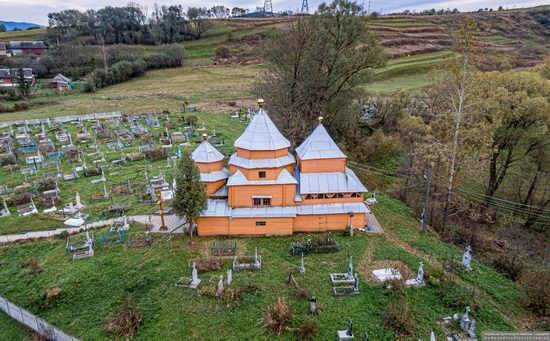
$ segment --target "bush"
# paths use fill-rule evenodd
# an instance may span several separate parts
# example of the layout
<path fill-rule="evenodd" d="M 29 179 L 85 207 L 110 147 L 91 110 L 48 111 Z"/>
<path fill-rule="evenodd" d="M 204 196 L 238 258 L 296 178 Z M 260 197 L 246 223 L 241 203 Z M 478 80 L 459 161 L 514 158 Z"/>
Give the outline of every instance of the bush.
<path fill-rule="evenodd" d="M 122 309 L 120 313 L 113 317 L 107 320 L 105 326 L 106 331 L 114 335 L 126 338 L 127 340 L 133 337 L 142 321 L 142 316 L 132 299 L 129 297 L 125 297 L 122 304 Z"/>
<path fill-rule="evenodd" d="M 229 47 L 225 46 L 226 45 L 221 45 L 216 49 L 215 54 L 217 58 L 228 58 L 230 55 L 230 51 Z"/>
<path fill-rule="evenodd" d="M 303 323 L 300 327 L 295 330 L 295 332 L 299 340 L 302 340 L 313 339 L 316 334 L 317 334 L 318 330 L 318 325 L 315 319 L 310 316 L 306 316 Z"/>
<path fill-rule="evenodd" d="M 37 274 L 43 271 L 42 267 L 36 258 L 31 258 L 24 262 L 24 267 L 25 267 L 32 271 L 32 273 Z"/>
<path fill-rule="evenodd" d="M 539 269 L 529 270 L 524 272 L 520 279 L 520 283 L 527 295 L 527 306 L 534 312 L 543 316 L 550 316 L 550 286 L 547 284 L 550 283 L 550 273 L 548 269 L 538 268 Z"/>
<path fill-rule="evenodd" d="M 414 315 L 410 306 L 407 302 L 403 300 L 397 303 L 391 303 L 387 308 L 384 317 L 384 324 L 390 329 L 395 331 L 397 335 L 404 336 L 413 336 L 415 333 L 415 327 L 414 329 L 415 322 L 412 318 Z"/>
<path fill-rule="evenodd" d="M 32 106 L 27 102 L 18 102 L 20 103 L 16 103 L 14 106 L 15 111 L 22 111 L 27 110 Z"/>
<path fill-rule="evenodd" d="M 358 151 L 357 155 L 361 156 L 362 161 L 370 162 L 374 162 L 379 161 L 385 159 L 390 156 L 395 154 L 400 148 L 399 138 L 393 135 L 386 134 L 380 130 L 377 130 L 369 137 L 358 147 Z"/>
<path fill-rule="evenodd" d="M 442 287 L 439 291 L 439 295 L 443 304 L 450 308 L 458 309 L 462 309 L 466 306 L 476 307 L 476 303 L 473 297 L 473 292 L 467 288 L 461 285 L 455 284 L 450 284 Z"/>
<path fill-rule="evenodd" d="M 280 335 L 289 328 L 292 318 L 292 314 L 291 310 L 286 301 L 284 297 L 279 297 L 275 303 L 269 307 L 264 316 L 263 321 L 265 327 L 270 331 L 278 335 Z"/>

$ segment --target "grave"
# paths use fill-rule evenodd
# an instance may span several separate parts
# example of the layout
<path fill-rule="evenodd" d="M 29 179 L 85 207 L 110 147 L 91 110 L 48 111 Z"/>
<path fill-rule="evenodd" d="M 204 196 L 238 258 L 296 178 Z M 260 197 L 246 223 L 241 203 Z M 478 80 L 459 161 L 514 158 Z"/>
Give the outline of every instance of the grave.
<path fill-rule="evenodd" d="M 220 275 L 220 278 L 217 285 L 216 296 L 219 297 L 223 296 L 224 290 L 224 284 L 223 275 Z"/>
<path fill-rule="evenodd" d="M 257 249 L 256 247 L 255 250 L 255 255 L 253 256 L 240 256 L 235 255 L 233 259 L 233 263 L 232 268 L 234 271 L 237 270 L 261 270 L 261 256 L 258 256 Z"/>
<path fill-rule="evenodd" d="M 423 263 L 424 262 L 420 261 L 418 271 L 416 278 L 406 280 L 405 285 L 408 287 L 419 288 L 425 286 L 424 276 Z"/>
<path fill-rule="evenodd" d="M 356 281 L 355 280 L 353 273 L 353 265 L 352 256 L 350 256 L 349 259 L 348 272 L 346 273 L 331 273 L 330 276 L 331 282 L 334 284 L 352 284 Z"/>
<path fill-rule="evenodd" d="M 353 331 L 353 324 L 351 320 L 349 322 L 348 329 L 346 330 L 338 330 L 337 332 L 338 338 L 340 341 L 345 340 L 349 340 L 353 338 L 354 338 Z"/>
<path fill-rule="evenodd" d="M 94 255 L 94 251 L 91 245 L 86 248 L 88 249 L 78 251 L 74 253 L 72 259 L 75 260 L 83 259 L 93 257 Z"/>
<path fill-rule="evenodd" d="M 463 255 L 462 260 L 462 265 L 466 270 L 467 271 L 472 271 L 471 263 L 472 257 L 471 252 L 472 250 L 470 245 L 468 245 Z"/>
<path fill-rule="evenodd" d="M 122 243 L 126 239 L 127 231 L 108 231 L 106 232 L 101 234 L 98 239 L 100 245 L 102 246 L 106 246 L 113 242 L 116 243 Z"/>
<path fill-rule="evenodd" d="M 309 300 L 310 304 L 308 311 L 311 314 L 318 314 L 319 310 L 319 309 L 317 306 L 317 300 L 316 296 L 312 296 Z"/>
<path fill-rule="evenodd" d="M 111 232 L 129 231 L 129 224 L 127 218 L 126 214 L 124 217 L 123 215 L 123 221 L 114 221 L 109 230 Z"/>
<path fill-rule="evenodd" d="M 195 263 L 193 261 L 192 270 L 192 276 L 191 278 L 185 277 L 181 277 L 176 284 L 175 283 L 176 288 L 185 288 L 196 289 L 200 283 L 201 281 L 198 277 L 198 271 L 197 271 Z"/>
<path fill-rule="evenodd" d="M 340 249 L 339 245 L 335 239 L 329 234 L 326 238 L 320 237 L 313 237 L 309 236 L 305 238 L 300 242 L 292 242 L 290 251 L 294 255 L 299 255 L 302 253 L 308 254 L 309 253 L 323 253 L 336 252 Z"/>
<path fill-rule="evenodd" d="M 11 214 L 7 206 L 5 199 L 3 201 L 3 208 L 0 212 L 0 218 L 2 217 L 6 217 L 11 216 Z"/>
<path fill-rule="evenodd" d="M 74 208 L 80 211 L 81 210 L 85 208 L 86 206 L 81 203 L 81 199 L 79 194 L 77 191 L 75 199 L 76 201 L 76 206 L 75 204 Z"/>
<path fill-rule="evenodd" d="M 227 279 L 226 284 L 229 286 L 232 282 L 232 270 L 231 268 L 227 270 Z"/>
<path fill-rule="evenodd" d="M 136 247 L 151 246 L 153 242 L 153 236 L 148 232 L 146 232 L 143 237 L 128 237 L 128 247 L 133 248 L 131 247 Z"/>
<path fill-rule="evenodd" d="M 235 256 L 236 254 L 236 248 L 237 250 L 236 242 L 235 240 L 231 241 L 214 241 L 216 240 L 212 241 L 211 250 L 211 255 L 215 257 Z"/>
<path fill-rule="evenodd" d="M 89 246 L 93 246 L 95 239 L 95 238 L 92 231 L 92 233 L 91 238 L 88 229 L 86 229 L 85 235 L 85 239 L 83 240 L 79 240 L 75 241 L 75 236 L 68 236 L 67 239 L 66 245 L 66 249 L 69 254 L 71 253 L 89 248 Z"/>
<path fill-rule="evenodd" d="M 353 286 L 337 286 L 332 288 L 333 294 L 336 296 L 341 296 L 354 295 L 359 294 L 359 282 L 358 275 L 359 274 L 355 273 L 353 278 L 354 278 Z"/>
<path fill-rule="evenodd" d="M 30 202 L 26 204 L 18 205 L 17 207 L 17 211 L 19 216 L 26 216 L 38 213 L 38 211 L 35 205 L 31 194 Z"/>
<path fill-rule="evenodd" d="M 79 212 L 77 212 L 76 216 L 72 217 L 69 218 L 65 220 L 64 224 L 68 226 L 74 227 L 78 227 L 84 225 L 87 214 L 86 216 L 81 214 L 80 210 Z"/>
<path fill-rule="evenodd" d="M 300 274 L 305 274 L 304 256 L 304 255 L 302 252 L 301 259 L 299 270 Z"/>
<path fill-rule="evenodd" d="M 393 268 L 386 268 L 382 269 L 378 269 L 372 271 L 373 276 L 379 281 L 384 282 L 392 280 L 397 280 L 401 279 L 401 275 L 399 271 L 397 269 Z"/>

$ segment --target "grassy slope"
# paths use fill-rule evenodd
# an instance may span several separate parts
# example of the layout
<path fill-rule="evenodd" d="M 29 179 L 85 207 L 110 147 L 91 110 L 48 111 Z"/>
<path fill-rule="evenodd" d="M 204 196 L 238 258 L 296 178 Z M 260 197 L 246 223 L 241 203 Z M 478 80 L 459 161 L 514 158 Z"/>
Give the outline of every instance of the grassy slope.
<path fill-rule="evenodd" d="M 150 249 L 127 249 L 117 244 L 107 249 L 97 247 L 95 258 L 73 263 L 66 254 L 63 240 L 51 240 L 0 247 L 0 258 L 11 260 L 0 268 L 0 293 L 43 317 L 68 332 L 86 339 L 108 339 L 103 327 L 105 319 L 117 312 L 124 295 L 132 294 L 144 316 L 144 320 L 136 339 L 177 339 L 184 335 L 190 339 L 273 339 L 257 323 L 267 306 L 279 296 L 286 296 L 295 314 L 294 326 L 298 326 L 306 315 L 308 301 L 298 299 L 284 282 L 289 269 L 296 269 L 300 259 L 287 253 L 290 243 L 302 237 L 243 238 L 238 240 L 241 252 L 245 247 L 250 254 L 256 246 L 263 258 L 262 272 L 235 272 L 233 288 L 251 284 L 259 288 L 257 295 L 246 295 L 238 305 L 230 310 L 216 298 L 202 296 L 198 297 L 188 290 L 174 288 L 173 283 L 182 275 L 190 275 L 187 260 L 205 253 L 212 238 L 197 238 L 195 250 L 188 252 L 183 239 L 175 239 L 171 254 L 167 242 L 159 241 Z M 459 254 L 460 250 L 439 241 L 431 235 L 418 237 L 416 223 L 405 206 L 391 199 L 381 198 L 380 203 L 374 209 L 388 234 L 384 236 L 337 237 L 343 248 L 339 253 L 305 256 L 306 276 L 297 276 L 297 280 L 315 293 L 322 308 L 321 314 L 316 318 L 319 323 L 318 339 L 331 339 L 349 318 L 353 319 L 356 335 L 362 335 L 366 330 L 374 340 L 394 340 L 394 332 L 384 327 L 383 320 L 385 308 L 394 298 L 385 294 L 380 287 L 366 284 L 362 275 L 360 296 L 334 298 L 330 293 L 329 272 L 345 272 L 348 242 L 357 267 L 369 247 L 374 249 L 373 261 L 384 260 L 401 260 L 415 272 L 419 258 L 417 252 L 431 252 L 435 262 L 443 251 Z M 519 292 L 514 284 L 474 260 L 474 272 L 470 274 L 459 273 L 461 280 L 477 288 L 481 309 L 475 313 L 480 333 L 485 330 L 509 330 L 514 328 L 508 321 L 514 317 L 503 315 L 502 304 L 516 310 Z M 432 330 L 441 333 L 436 323 L 438 318 L 460 312 L 443 304 L 438 289 L 427 287 L 419 290 L 406 289 L 406 300 L 413 306 L 417 337 L 426 338 Z M 58 286 L 63 290 L 63 299 L 55 305 L 49 307 L 42 298 L 45 289 Z M 21 265 L 31 257 L 39 259 L 44 271 L 35 275 Z M 203 281 L 202 286 L 214 288 L 216 281 L 208 281 L 224 270 L 200 275 Z M 0 339 L 10 339 L 19 334 L 11 328 L 0 328 Z M 402 243 L 414 247 L 415 253 L 403 249 Z M 292 339 L 291 334 L 287 333 L 286 339 Z"/>
<path fill-rule="evenodd" d="M 11 40 L 41 40 L 45 38 L 46 28 L 39 28 L 41 29 L 26 30 L 18 31 L 14 31 L 0 32 L 0 41 L 8 42 Z"/>

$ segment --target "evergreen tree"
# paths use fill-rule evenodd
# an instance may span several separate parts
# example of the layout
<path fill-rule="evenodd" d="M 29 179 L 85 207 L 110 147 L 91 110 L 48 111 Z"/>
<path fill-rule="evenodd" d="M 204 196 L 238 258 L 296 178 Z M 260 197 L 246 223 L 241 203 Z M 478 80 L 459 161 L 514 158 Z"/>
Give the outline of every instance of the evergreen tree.
<path fill-rule="evenodd" d="M 23 68 L 19 68 L 17 72 L 17 82 L 18 88 L 22 96 L 26 99 L 30 93 L 31 84 L 25 80 L 25 76 Z"/>
<path fill-rule="evenodd" d="M 185 152 L 181 158 L 176 177 L 176 192 L 173 204 L 173 208 L 176 214 L 180 217 L 184 217 L 189 224 L 189 233 L 190 243 L 192 243 L 193 225 L 201 212 L 207 209 L 208 205 L 207 201 L 208 197 L 205 184 L 201 182 L 199 169 L 194 163 L 189 152 Z"/>

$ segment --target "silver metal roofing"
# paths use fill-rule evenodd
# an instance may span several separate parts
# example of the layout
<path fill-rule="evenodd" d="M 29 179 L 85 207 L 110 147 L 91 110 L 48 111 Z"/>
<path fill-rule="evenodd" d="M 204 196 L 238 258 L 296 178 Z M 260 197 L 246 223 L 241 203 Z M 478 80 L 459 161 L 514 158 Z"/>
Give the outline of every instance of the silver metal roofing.
<path fill-rule="evenodd" d="M 232 175 L 228 178 L 227 186 L 250 185 L 268 185 L 291 184 L 296 184 L 298 183 L 295 177 L 290 174 L 287 169 L 283 169 L 279 176 L 276 180 L 266 180 L 252 181 L 248 180 L 244 174 L 239 170 L 238 170 Z"/>
<path fill-rule="evenodd" d="M 299 173 L 300 183 L 300 194 L 333 193 L 367 192 L 368 191 L 360 181 L 352 170 L 347 167 L 345 173 L 338 172 L 320 173 Z"/>
<path fill-rule="evenodd" d="M 322 124 L 319 124 L 316 128 L 300 146 L 296 148 L 296 152 L 302 160 L 337 158 L 346 158 L 346 155 L 339 149 Z"/>
<path fill-rule="evenodd" d="M 212 194 L 210 195 L 213 197 L 228 197 L 228 190 L 226 185 L 223 185 L 219 190 Z"/>
<path fill-rule="evenodd" d="M 223 167 L 221 171 L 215 171 L 207 173 L 200 173 L 201 181 L 204 182 L 213 182 L 221 180 L 226 179 L 230 176 L 229 170 Z"/>
<path fill-rule="evenodd" d="M 290 147 L 290 143 L 280 132 L 267 114 L 264 109 L 260 108 L 244 132 L 235 142 L 234 146 L 240 148 L 251 150 L 277 150 Z"/>
<path fill-rule="evenodd" d="M 65 84 L 70 82 L 71 80 L 63 75 L 62 74 L 58 74 L 49 82 L 52 83 L 61 83 Z"/>
<path fill-rule="evenodd" d="M 192 152 L 191 157 L 194 162 L 203 163 L 211 163 L 220 161 L 224 159 L 224 155 L 214 148 L 209 142 L 205 140 L 205 141 L 201 142 L 197 148 Z"/>
<path fill-rule="evenodd" d="M 294 217 L 298 215 L 341 214 L 358 213 L 366 213 L 370 212 L 365 203 L 348 203 L 326 204 L 287 206 L 258 207 L 248 208 L 232 208 L 228 207 L 228 201 L 224 199 L 208 199 L 208 208 L 200 214 L 204 217 L 220 217 L 243 218 L 257 218 L 280 217 Z"/>
<path fill-rule="evenodd" d="M 235 153 L 231 155 L 229 160 L 229 164 L 237 166 L 248 169 L 267 168 L 277 168 L 285 166 L 291 164 L 295 163 L 295 157 L 290 153 L 286 156 L 270 159 L 249 159 L 240 157 Z"/>

